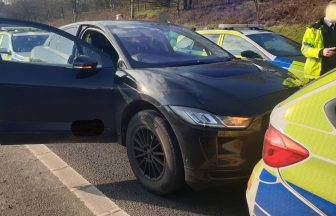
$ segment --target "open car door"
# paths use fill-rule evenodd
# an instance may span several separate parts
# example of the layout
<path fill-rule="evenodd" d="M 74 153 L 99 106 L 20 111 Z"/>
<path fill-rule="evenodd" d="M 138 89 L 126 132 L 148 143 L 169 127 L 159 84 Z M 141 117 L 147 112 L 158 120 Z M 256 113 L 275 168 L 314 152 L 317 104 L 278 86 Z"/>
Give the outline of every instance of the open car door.
<path fill-rule="evenodd" d="M 0 49 L 0 144 L 54 143 L 99 141 L 109 139 L 114 140 L 113 89 L 115 69 L 110 58 L 91 46 L 71 35 L 56 28 L 36 23 L 0 18 L 0 32 L 6 32 L 10 37 L 8 49 Z"/>

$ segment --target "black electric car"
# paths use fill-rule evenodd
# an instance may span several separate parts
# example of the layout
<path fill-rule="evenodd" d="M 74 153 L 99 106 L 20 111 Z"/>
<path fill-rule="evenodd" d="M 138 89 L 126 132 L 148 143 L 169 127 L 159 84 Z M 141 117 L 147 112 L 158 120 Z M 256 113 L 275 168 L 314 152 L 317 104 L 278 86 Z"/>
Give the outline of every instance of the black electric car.
<path fill-rule="evenodd" d="M 294 89 L 288 89 L 281 84 L 287 74 L 264 63 L 236 59 L 230 54 L 204 37 L 177 25 L 135 21 L 103 21 L 75 23 L 58 29 L 45 25 L 29 22 L 6 19 L 0 19 L 0 31 L 7 31 L 4 27 L 19 28 L 50 35 L 43 45 L 35 46 L 29 54 L 26 62 L 20 62 L 7 58 L 0 61 L 0 144 L 95 142 L 117 142 L 126 146 L 130 163 L 136 177 L 146 189 L 158 194 L 168 194 L 180 189 L 185 183 L 200 188 L 205 186 L 231 183 L 246 180 L 256 162 L 260 159 L 264 132 L 268 125 L 270 111 L 274 106 L 292 93 Z M 9 56 L 10 52 L 0 46 L 0 54 Z M 21 46 L 29 46 L 32 44 L 22 43 Z M 188 42 L 184 46 L 182 40 Z"/>

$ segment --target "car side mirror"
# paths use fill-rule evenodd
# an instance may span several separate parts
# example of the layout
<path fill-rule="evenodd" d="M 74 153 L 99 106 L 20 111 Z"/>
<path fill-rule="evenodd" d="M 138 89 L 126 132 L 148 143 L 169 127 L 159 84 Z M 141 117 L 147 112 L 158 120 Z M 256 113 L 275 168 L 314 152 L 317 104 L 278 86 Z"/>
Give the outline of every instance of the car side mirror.
<path fill-rule="evenodd" d="M 4 54 L 11 55 L 12 54 L 11 51 L 7 50 L 9 49 L 4 48 L 0 48 L 0 54 Z"/>
<path fill-rule="evenodd" d="M 241 52 L 241 56 L 245 58 L 258 59 L 262 59 L 262 56 L 255 52 L 251 50 L 249 50 Z"/>
<path fill-rule="evenodd" d="M 97 69 L 98 62 L 90 57 L 85 55 L 80 55 L 74 59 L 73 68 L 77 73 L 89 73 L 95 71 L 95 69 Z"/>

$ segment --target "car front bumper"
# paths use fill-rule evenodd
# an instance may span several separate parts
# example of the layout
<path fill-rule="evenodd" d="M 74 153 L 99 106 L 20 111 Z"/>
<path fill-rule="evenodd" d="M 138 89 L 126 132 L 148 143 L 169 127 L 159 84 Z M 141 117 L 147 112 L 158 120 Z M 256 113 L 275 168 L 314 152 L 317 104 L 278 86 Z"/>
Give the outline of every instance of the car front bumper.
<path fill-rule="evenodd" d="M 188 185 L 195 189 L 198 189 L 232 183 L 247 182 L 254 166 L 259 161 L 261 157 L 263 138 L 269 123 L 269 115 L 267 114 L 255 118 L 247 129 L 240 130 L 234 129 L 217 129 L 206 127 L 194 126 L 189 124 L 184 121 L 171 110 L 167 108 L 166 116 L 175 134 L 180 147 L 183 158 L 185 170 L 185 179 Z"/>

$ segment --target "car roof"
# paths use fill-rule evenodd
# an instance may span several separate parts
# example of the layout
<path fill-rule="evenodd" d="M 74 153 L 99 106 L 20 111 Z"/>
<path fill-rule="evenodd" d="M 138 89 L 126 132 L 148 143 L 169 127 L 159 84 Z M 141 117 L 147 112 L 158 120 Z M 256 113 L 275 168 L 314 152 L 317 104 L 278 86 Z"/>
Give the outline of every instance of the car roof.
<path fill-rule="evenodd" d="M 130 21 L 122 20 L 118 21 L 110 20 L 101 20 L 97 21 L 85 21 L 74 23 L 60 27 L 61 29 L 75 25 L 92 25 L 104 27 L 106 28 L 107 27 L 115 25 L 122 27 L 126 27 L 128 25 L 137 25 L 141 26 L 146 25 L 168 25 L 177 26 L 179 25 L 168 23 L 163 23 L 148 21 L 140 21 L 142 20 L 136 21 Z"/>
<path fill-rule="evenodd" d="M 213 29 L 209 30 L 201 30 L 197 32 L 205 34 L 207 33 L 210 34 L 216 34 L 231 33 L 245 35 L 262 34 L 270 34 L 274 33 L 274 32 L 262 29 L 241 29 L 237 30 L 227 29 Z"/>

